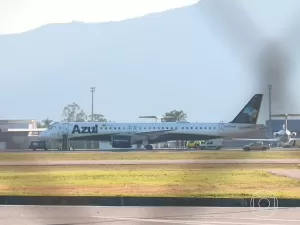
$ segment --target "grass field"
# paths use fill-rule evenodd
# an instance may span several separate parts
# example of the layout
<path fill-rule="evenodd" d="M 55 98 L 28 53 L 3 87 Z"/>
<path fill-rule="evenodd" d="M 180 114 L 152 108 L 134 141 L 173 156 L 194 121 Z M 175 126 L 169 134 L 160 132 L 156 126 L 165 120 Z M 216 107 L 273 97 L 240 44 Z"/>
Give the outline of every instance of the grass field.
<path fill-rule="evenodd" d="M 0 195 L 65 195 L 84 196 L 88 195 L 109 196 L 175 196 L 198 197 L 252 197 L 256 191 L 270 191 L 278 197 L 282 197 L 293 198 L 300 197 L 300 181 L 284 177 L 276 176 L 269 174 L 267 170 L 284 168 L 285 169 L 298 168 L 298 165 L 227 165 L 217 165 L 208 164 L 204 165 L 173 165 L 169 166 L 165 165 L 148 166 L 122 166 L 118 165 L 108 166 L 91 166 L 37 167 L 14 167 L 4 166 L 0 167 Z"/>
<path fill-rule="evenodd" d="M 0 153 L 0 161 L 14 161 L 41 160 L 39 161 L 48 160 L 123 160 L 129 160 L 166 159 L 170 160 L 183 159 L 272 159 L 295 158 L 300 158 L 300 150 L 290 151 L 268 151 L 264 152 L 258 151 L 249 152 L 239 151 L 230 151 L 222 150 L 224 151 L 200 152 L 201 151 L 193 152 L 127 152 L 62 152 L 39 152 L 17 153 Z"/>

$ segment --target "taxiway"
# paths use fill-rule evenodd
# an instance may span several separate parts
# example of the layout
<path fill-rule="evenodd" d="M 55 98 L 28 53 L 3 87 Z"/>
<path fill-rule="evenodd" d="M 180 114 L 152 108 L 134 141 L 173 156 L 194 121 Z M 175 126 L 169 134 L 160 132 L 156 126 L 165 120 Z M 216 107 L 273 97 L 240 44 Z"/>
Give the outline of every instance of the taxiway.
<path fill-rule="evenodd" d="M 0 166 L 60 166 L 77 165 L 75 166 L 82 165 L 159 165 L 182 164 L 180 165 L 189 164 L 300 164 L 300 159 L 222 159 L 216 160 L 210 159 L 212 160 L 70 160 L 48 161 L 40 161 L 36 160 L 30 161 L 4 161 L 0 162 Z"/>
<path fill-rule="evenodd" d="M 226 208 L 204 207 L 113 207 L 81 206 L 0 206 L 0 223 L 8 225 L 39 225 L 43 224 L 60 225 L 95 225 L 99 224 L 116 225 L 128 225 L 145 224 L 149 225 L 168 224 L 186 224 L 219 225 L 273 225 L 295 225 L 300 223 L 300 208 L 246 208 Z"/>
<path fill-rule="evenodd" d="M 243 150 L 240 148 L 223 148 L 225 149 L 218 150 L 214 150 L 214 149 L 210 150 L 190 149 L 155 149 L 151 150 L 139 149 L 91 149 L 77 149 L 74 151 L 60 151 L 52 149 L 46 151 L 42 150 L 32 151 L 34 150 L 28 149 L 9 149 L 1 150 L 0 148 L 0 154 L 3 153 L 19 153 L 17 152 L 24 153 L 45 153 L 49 152 L 62 153 L 70 153 L 91 152 L 116 152 L 114 153 L 123 152 L 176 152 L 215 152 L 234 151 L 238 151 L 242 152 Z M 268 152 L 289 151 L 300 151 L 300 149 L 298 148 L 272 148 L 266 151 Z"/>

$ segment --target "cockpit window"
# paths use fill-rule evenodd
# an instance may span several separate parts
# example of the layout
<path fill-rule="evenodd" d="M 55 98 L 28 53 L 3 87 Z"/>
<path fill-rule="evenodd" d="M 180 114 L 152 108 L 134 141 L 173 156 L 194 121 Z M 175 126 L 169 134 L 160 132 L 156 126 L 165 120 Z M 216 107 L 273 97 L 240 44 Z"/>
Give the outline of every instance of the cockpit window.
<path fill-rule="evenodd" d="M 50 130 L 55 130 L 57 128 L 54 126 L 49 127 Z"/>

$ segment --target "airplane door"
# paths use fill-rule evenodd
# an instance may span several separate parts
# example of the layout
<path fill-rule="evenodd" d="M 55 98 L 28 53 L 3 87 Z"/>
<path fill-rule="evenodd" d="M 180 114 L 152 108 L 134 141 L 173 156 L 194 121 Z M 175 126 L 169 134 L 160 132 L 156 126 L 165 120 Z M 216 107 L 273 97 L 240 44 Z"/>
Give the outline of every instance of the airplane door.
<path fill-rule="evenodd" d="M 224 124 L 225 123 L 221 122 L 219 124 L 219 132 L 222 132 L 220 133 L 224 132 Z"/>
<path fill-rule="evenodd" d="M 64 135 L 68 135 L 69 133 L 69 124 L 68 123 L 64 123 L 62 129 L 63 136 Z"/>
<path fill-rule="evenodd" d="M 132 128 L 129 124 L 127 130 L 128 128 L 128 132 L 132 132 Z"/>
<path fill-rule="evenodd" d="M 136 126 L 132 126 L 132 132 L 136 133 L 137 131 L 137 127 Z"/>

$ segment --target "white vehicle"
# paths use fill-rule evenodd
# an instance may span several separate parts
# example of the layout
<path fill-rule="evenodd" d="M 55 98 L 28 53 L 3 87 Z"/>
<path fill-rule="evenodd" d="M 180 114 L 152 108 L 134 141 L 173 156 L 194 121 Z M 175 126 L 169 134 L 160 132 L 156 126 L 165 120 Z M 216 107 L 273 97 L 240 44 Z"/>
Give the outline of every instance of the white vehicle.
<path fill-rule="evenodd" d="M 153 149 L 152 144 L 174 140 L 208 140 L 226 137 L 247 137 L 250 133 L 258 130 L 265 129 L 265 125 L 261 125 L 257 124 L 258 117 L 263 97 L 263 94 L 255 94 L 251 99 L 235 118 L 231 122 L 227 123 L 220 122 L 210 123 L 171 122 L 147 123 L 130 123 L 86 122 L 68 122 L 56 123 L 48 129 L 39 135 L 39 140 L 57 140 L 66 143 L 68 142 L 65 140 L 83 140 L 106 141 L 110 141 L 113 148 L 131 148 L 132 145 L 139 144 L 143 145 L 147 149 Z"/>
<path fill-rule="evenodd" d="M 215 139 L 213 140 L 205 141 L 204 143 L 200 144 L 200 149 L 204 150 L 207 149 L 214 149 L 218 150 L 222 148 L 223 146 L 223 140 L 221 139 Z"/>
<path fill-rule="evenodd" d="M 264 139 L 245 139 L 237 138 L 232 140 L 241 140 L 260 141 L 264 141 L 275 142 L 282 146 L 287 146 L 291 145 L 295 141 L 299 141 L 300 139 L 300 138 L 296 138 L 297 134 L 296 132 L 292 132 L 287 129 L 287 121 L 288 117 L 300 117 L 300 114 L 274 114 L 276 115 L 272 115 L 272 117 L 285 117 L 285 124 L 283 124 L 283 129 L 277 132 L 274 132 L 274 138 Z"/>

